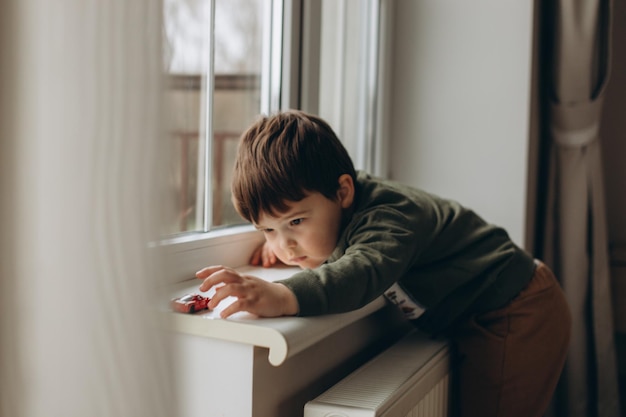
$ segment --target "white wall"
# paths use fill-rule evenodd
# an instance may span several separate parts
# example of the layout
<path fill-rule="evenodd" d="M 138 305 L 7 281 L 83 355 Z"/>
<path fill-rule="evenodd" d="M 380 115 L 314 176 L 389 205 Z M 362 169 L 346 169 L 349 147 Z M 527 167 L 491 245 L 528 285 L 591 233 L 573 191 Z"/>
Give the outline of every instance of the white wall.
<path fill-rule="evenodd" d="M 505 227 L 516 242 L 523 246 L 525 221 L 528 142 L 529 132 L 533 1 L 482 0 L 469 2 L 462 0 L 398 0 L 395 5 L 395 20 L 391 122 L 390 177 L 459 201 L 478 212 L 488 221 Z"/>

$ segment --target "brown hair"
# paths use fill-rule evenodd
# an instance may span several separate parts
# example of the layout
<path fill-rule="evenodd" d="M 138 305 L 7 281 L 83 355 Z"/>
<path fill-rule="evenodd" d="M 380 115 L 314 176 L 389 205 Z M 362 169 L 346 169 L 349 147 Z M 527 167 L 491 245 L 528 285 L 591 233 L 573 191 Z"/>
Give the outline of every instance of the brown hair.
<path fill-rule="evenodd" d="M 300 111 L 291 110 L 260 118 L 243 133 L 239 143 L 231 187 L 233 203 L 239 214 L 245 219 L 252 222 L 258 221 L 260 213 L 274 214 L 287 211 L 287 201 L 300 201 L 310 192 L 318 192 L 330 199 L 335 199 L 339 184 L 338 180 L 341 175 L 350 174 L 356 183 L 356 173 L 352 162 L 346 150 L 329 125 L 320 118 Z"/>

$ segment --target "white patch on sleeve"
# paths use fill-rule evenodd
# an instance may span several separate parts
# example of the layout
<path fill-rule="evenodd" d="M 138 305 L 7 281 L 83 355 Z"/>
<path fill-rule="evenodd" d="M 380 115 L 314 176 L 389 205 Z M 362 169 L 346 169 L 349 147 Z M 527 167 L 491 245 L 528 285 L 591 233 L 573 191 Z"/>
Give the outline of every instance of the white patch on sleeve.
<path fill-rule="evenodd" d="M 398 283 L 394 283 L 384 294 L 389 301 L 398 306 L 404 314 L 407 319 L 413 320 L 418 318 L 424 313 L 425 309 L 405 292 L 403 288 Z"/>

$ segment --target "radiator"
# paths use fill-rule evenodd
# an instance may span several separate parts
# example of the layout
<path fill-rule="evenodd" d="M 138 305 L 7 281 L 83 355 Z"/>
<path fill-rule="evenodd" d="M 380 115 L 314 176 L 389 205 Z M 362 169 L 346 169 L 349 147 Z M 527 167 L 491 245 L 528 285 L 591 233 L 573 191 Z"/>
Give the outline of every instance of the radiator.
<path fill-rule="evenodd" d="M 449 374 L 450 362 L 448 346 L 444 343 L 431 340 L 417 332 L 413 332 L 359 368 L 322 394 L 305 405 L 303 417 L 447 417 L 449 412 Z"/>

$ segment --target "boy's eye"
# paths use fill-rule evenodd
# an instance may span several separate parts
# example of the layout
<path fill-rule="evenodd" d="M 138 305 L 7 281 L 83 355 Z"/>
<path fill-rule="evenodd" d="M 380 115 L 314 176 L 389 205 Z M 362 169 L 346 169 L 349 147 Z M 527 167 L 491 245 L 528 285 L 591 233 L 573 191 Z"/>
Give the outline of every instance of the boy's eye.
<path fill-rule="evenodd" d="M 265 233 L 269 233 L 274 231 L 275 230 L 270 228 L 266 228 L 261 230 Z"/>
<path fill-rule="evenodd" d="M 291 221 L 291 225 L 297 225 L 301 224 L 303 220 L 302 218 L 297 218 L 299 219 L 295 219 Z"/>

